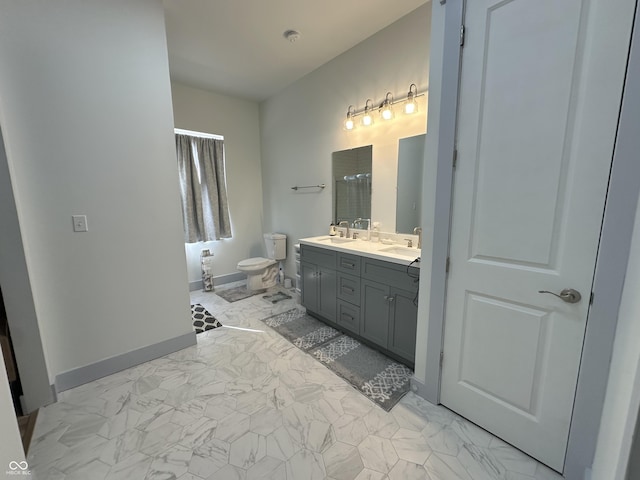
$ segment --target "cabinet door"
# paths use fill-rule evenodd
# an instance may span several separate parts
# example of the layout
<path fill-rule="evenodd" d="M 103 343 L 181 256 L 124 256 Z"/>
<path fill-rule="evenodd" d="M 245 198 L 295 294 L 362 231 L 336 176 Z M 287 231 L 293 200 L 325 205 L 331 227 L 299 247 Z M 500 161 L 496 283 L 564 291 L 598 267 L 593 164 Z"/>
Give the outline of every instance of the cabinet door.
<path fill-rule="evenodd" d="M 387 349 L 389 317 L 389 287 L 385 285 L 363 279 L 361 289 L 361 306 L 360 335 L 365 338 Z"/>
<path fill-rule="evenodd" d="M 390 297 L 394 299 L 391 303 L 389 322 L 388 349 L 411 362 L 415 362 L 416 326 L 417 328 L 417 306 L 413 303 L 417 293 L 397 289 L 392 287 L 390 290 Z"/>
<path fill-rule="evenodd" d="M 318 271 L 319 275 L 318 279 L 318 313 L 328 320 L 336 323 L 336 310 L 337 304 L 336 291 L 337 289 L 336 274 L 335 270 L 329 269 L 322 267 L 318 267 Z"/>
<path fill-rule="evenodd" d="M 317 276 L 318 266 L 302 261 L 301 266 L 302 292 L 302 305 L 312 312 L 317 312 L 318 308 L 318 278 Z"/>

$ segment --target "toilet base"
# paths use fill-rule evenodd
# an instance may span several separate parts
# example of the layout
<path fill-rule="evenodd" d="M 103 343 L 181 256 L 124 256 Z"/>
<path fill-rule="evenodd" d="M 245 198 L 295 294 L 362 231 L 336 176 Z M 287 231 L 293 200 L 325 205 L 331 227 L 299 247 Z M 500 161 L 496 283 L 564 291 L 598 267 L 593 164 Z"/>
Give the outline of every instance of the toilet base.
<path fill-rule="evenodd" d="M 247 289 L 250 291 L 260 290 L 272 287 L 276 285 L 278 272 L 278 264 L 276 263 L 266 268 L 264 271 L 255 273 L 247 274 Z"/>

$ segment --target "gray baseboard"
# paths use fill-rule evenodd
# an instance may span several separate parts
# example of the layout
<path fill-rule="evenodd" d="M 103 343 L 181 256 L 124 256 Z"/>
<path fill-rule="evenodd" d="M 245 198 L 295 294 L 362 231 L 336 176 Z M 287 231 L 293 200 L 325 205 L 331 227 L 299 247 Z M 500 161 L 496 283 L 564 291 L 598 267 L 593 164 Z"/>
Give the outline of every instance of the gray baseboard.
<path fill-rule="evenodd" d="M 196 344 L 196 335 L 193 331 L 186 334 L 115 356 L 81 367 L 58 374 L 55 379 L 55 389 L 58 393 L 95 380 L 143 363 L 166 355 L 183 349 Z"/>
<path fill-rule="evenodd" d="M 428 390 L 426 385 L 414 377 L 410 378 L 410 388 L 412 392 L 424 399 L 429 401 L 427 397 L 428 393 Z"/>
<path fill-rule="evenodd" d="M 214 286 L 226 284 L 246 279 L 246 275 L 240 272 L 235 272 L 233 273 L 214 277 Z M 189 283 L 189 291 L 203 290 L 203 284 L 202 280 L 198 280 Z"/>

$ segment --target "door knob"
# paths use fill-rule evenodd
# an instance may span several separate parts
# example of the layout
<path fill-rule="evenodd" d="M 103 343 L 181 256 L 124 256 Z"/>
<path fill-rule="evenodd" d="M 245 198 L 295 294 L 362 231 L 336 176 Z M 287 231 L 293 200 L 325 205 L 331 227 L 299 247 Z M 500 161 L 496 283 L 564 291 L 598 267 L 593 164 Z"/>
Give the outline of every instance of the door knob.
<path fill-rule="evenodd" d="M 575 303 L 579 302 L 581 298 L 581 294 L 577 290 L 569 288 L 565 288 L 559 294 L 549 291 L 541 290 L 537 293 L 546 293 L 551 294 L 559 298 L 568 303 Z"/>

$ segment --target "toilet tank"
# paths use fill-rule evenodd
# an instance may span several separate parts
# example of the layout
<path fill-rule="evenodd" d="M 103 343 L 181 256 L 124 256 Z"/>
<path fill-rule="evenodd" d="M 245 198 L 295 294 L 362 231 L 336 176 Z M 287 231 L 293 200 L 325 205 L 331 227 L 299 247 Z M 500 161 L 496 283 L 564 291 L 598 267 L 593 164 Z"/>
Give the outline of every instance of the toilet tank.
<path fill-rule="evenodd" d="M 265 233 L 264 237 L 267 253 L 268 258 L 278 260 L 284 260 L 286 257 L 286 235 L 277 233 Z"/>

